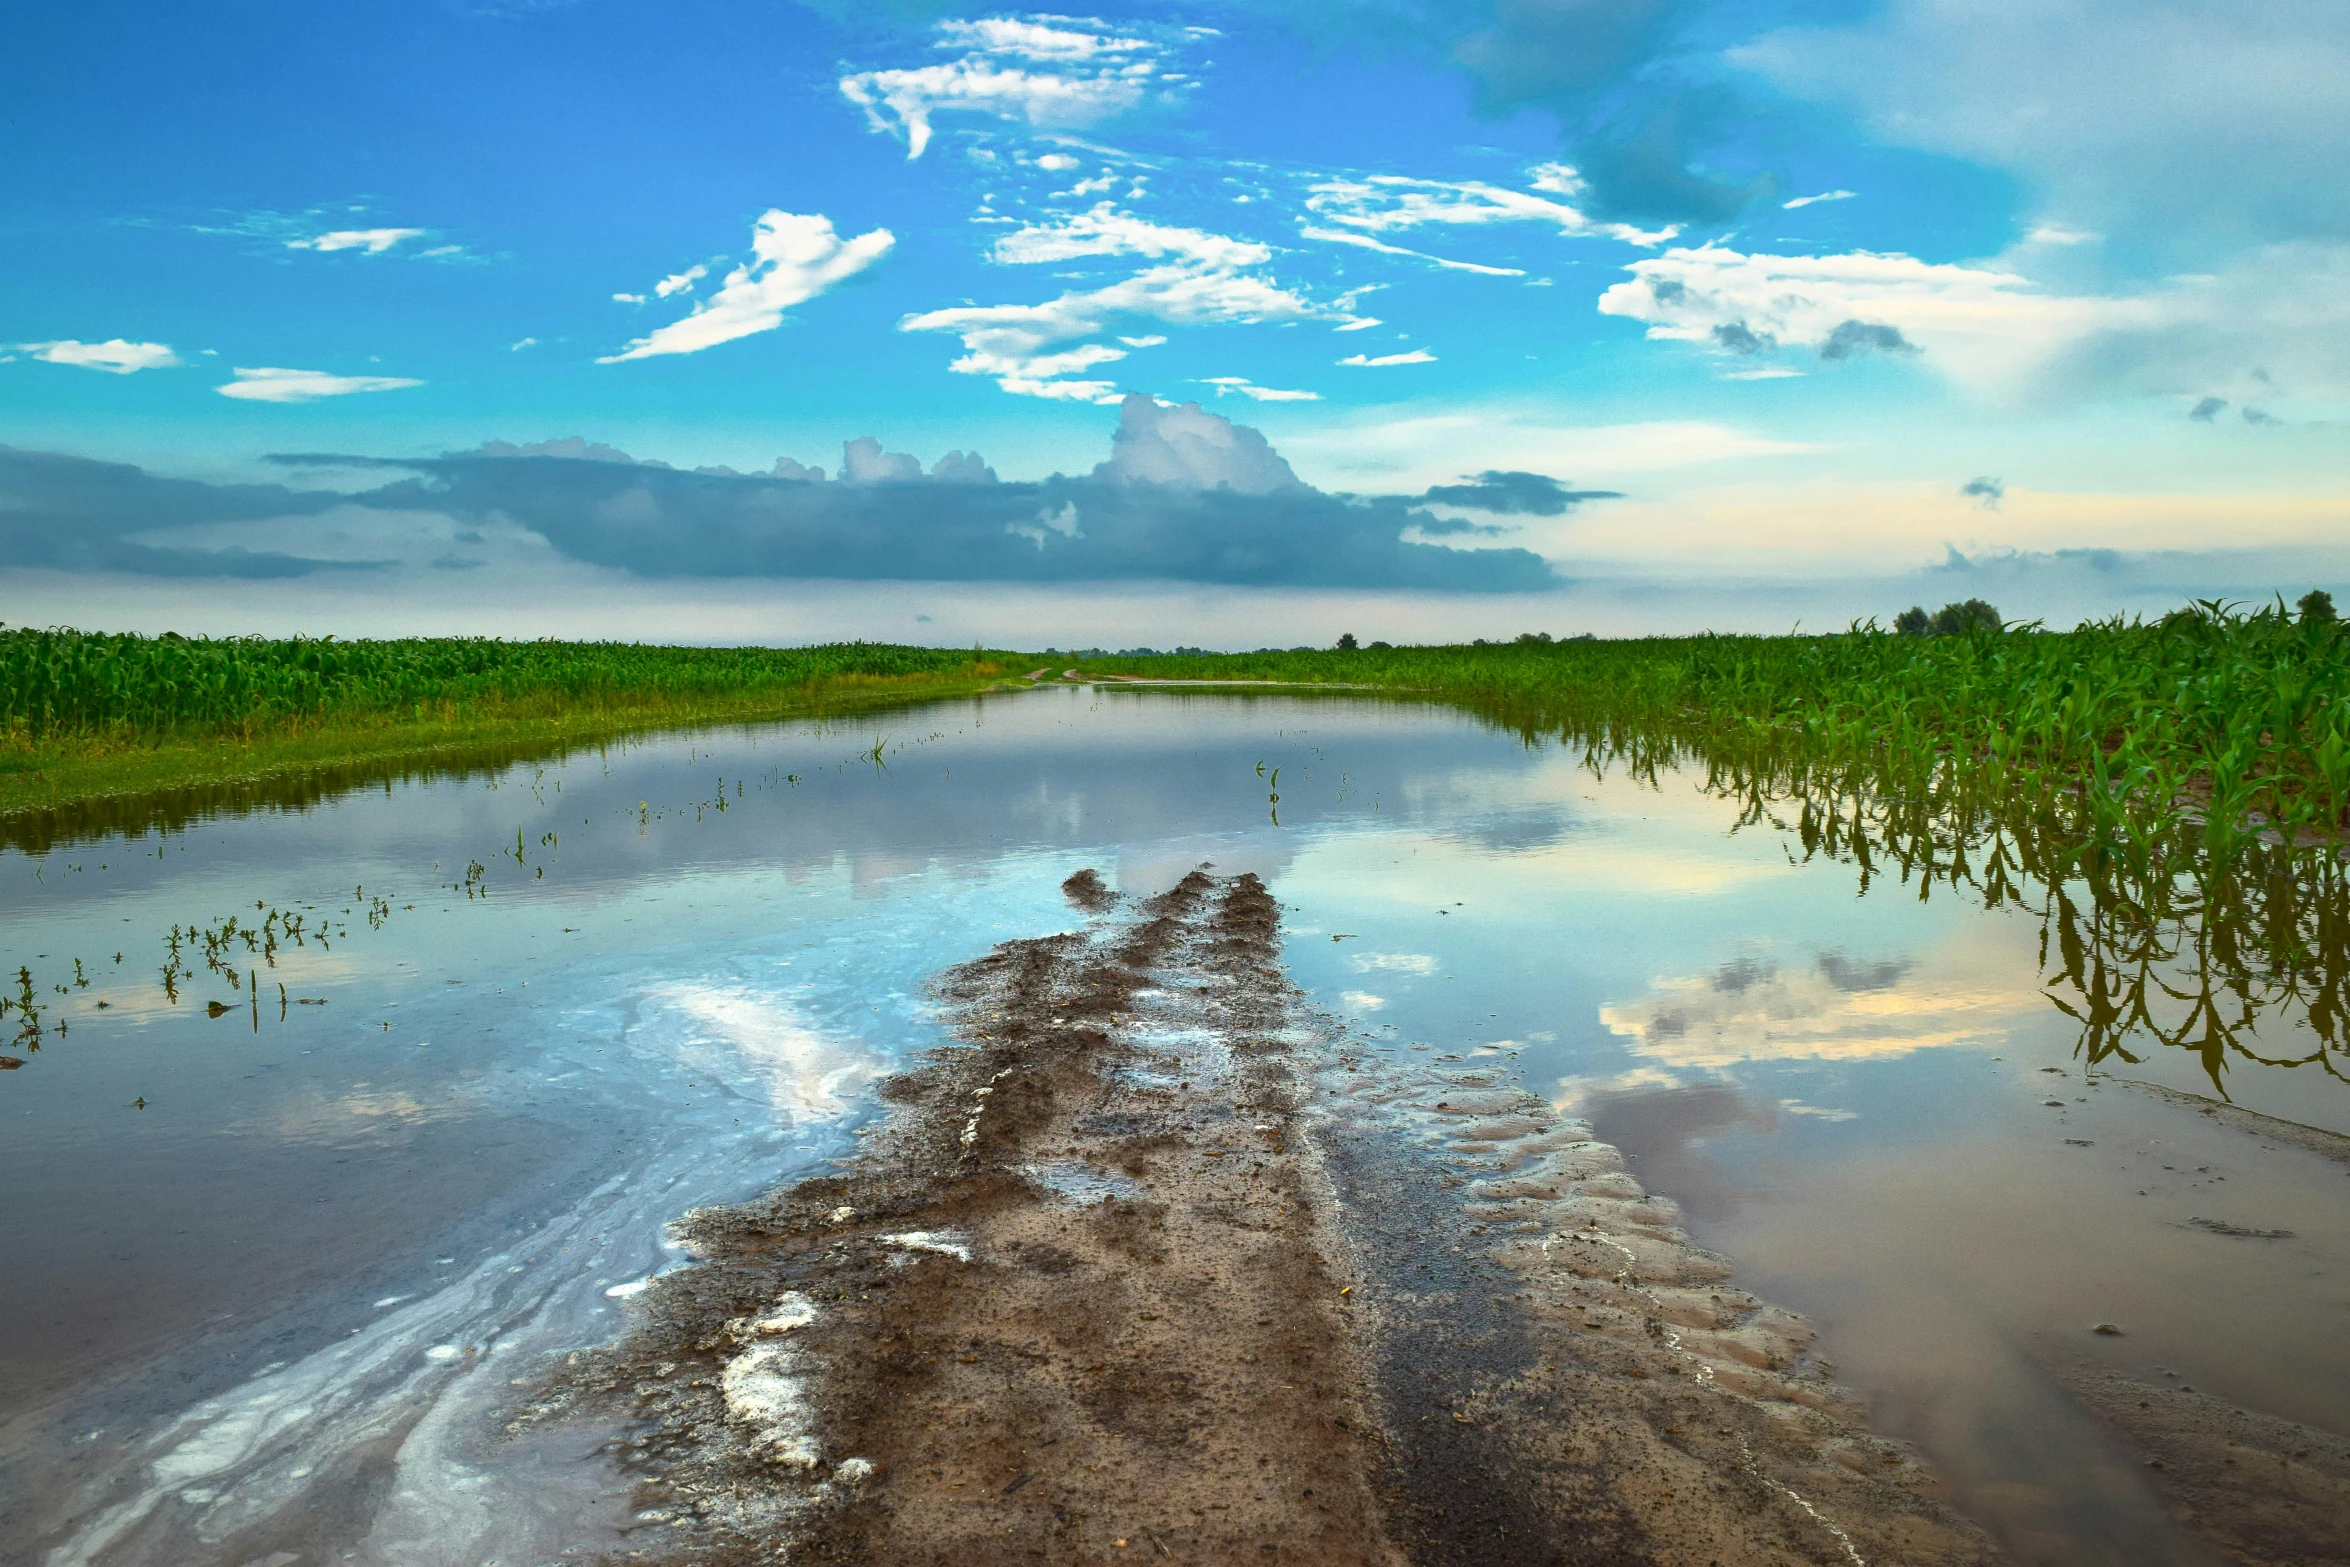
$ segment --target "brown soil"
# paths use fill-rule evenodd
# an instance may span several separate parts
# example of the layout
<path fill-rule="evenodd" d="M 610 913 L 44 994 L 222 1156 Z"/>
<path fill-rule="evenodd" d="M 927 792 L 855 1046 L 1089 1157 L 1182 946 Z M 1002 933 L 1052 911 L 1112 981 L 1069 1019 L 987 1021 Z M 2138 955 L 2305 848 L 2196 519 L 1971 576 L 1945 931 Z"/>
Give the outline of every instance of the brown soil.
<path fill-rule="evenodd" d="M 631 1559 L 703 1563 L 827 1561 L 984 1567 L 1007 1562 L 1594 1563 L 1978 1563 L 1993 1559 L 1983 1536 L 1935 1502 L 1929 1477 L 1905 1450 L 1866 1435 L 1853 1399 L 1827 1380 L 1801 1323 L 1727 1286 L 1727 1265 L 1695 1249 L 1587 1129 L 1523 1094 L 1460 1072 L 1421 1081 L 1365 1062 L 1301 1003 L 1279 968 L 1278 907 L 1255 877 L 1190 876 L 1163 896 L 1129 905 L 1086 871 L 1065 886 L 1085 931 L 1005 945 L 941 979 L 960 1044 L 884 1087 L 892 1110 L 841 1172 L 681 1224 L 698 1260 L 648 1290 L 625 1344 L 576 1361 L 538 1413 L 616 1407 L 639 1423 L 623 1456 L 643 1477 Z"/>
<path fill-rule="evenodd" d="M 2344 1562 L 2343 1541 L 2350 1538 L 2350 1440 L 2268 1415 L 2242 1409 L 2185 1389 L 2157 1386 L 2114 1374 L 2080 1370 L 2067 1378 L 2076 1393 L 2141 1455 L 2177 1522 L 2215 1546 L 2227 1561 L 2263 1567 L 2316 1567 Z"/>

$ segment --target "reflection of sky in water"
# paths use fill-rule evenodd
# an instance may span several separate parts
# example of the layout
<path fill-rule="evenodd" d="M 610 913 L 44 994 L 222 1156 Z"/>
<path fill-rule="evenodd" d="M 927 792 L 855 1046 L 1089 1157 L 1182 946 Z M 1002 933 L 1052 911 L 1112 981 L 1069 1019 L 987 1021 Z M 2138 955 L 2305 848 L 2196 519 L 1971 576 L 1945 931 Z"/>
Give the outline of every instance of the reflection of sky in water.
<path fill-rule="evenodd" d="M 2072 1028 L 2041 994 L 2035 923 L 1883 881 L 1864 899 L 1849 867 L 1792 864 L 1787 843 L 1674 778 L 1651 790 L 1450 715 L 1382 704 L 1042 693 L 832 726 L 784 726 L 612 749 L 492 778 L 353 793 L 301 815 L 222 820 L 170 841 L 53 852 L 38 879 L 0 853 L 0 960 L 57 979 L 82 955 L 94 985 L 58 1002 L 74 1029 L 1 1083 L 1 1252 L 23 1261 L 0 1286 L 16 1332 L 0 1350 L 0 1401 L 48 1407 L 75 1378 L 118 1377 L 88 1476 L 145 1475 L 132 1497 L 184 1496 L 173 1541 L 300 1492 L 397 1400 L 430 1397 L 436 1423 L 400 1459 L 424 1488 L 475 1497 L 471 1510 L 385 1515 L 356 1560 L 540 1550 L 591 1507 L 576 1462 L 532 1472 L 539 1505 L 500 1509 L 521 1471 L 494 1485 L 463 1435 L 532 1356 L 614 1331 L 618 1290 L 668 1263 L 660 1226 L 690 1205 L 745 1195 L 841 1150 L 876 1078 L 936 1040 L 922 988 L 933 973 L 1006 937 L 1066 927 L 1057 880 L 1093 863 L 1131 891 L 1156 891 L 1199 862 L 1264 873 L 1287 905 L 1298 979 L 1390 1047 L 1509 1060 L 1529 1087 L 1595 1120 L 1755 1288 L 1823 1319 L 1845 1371 L 1983 1496 L 2015 1480 L 1987 1455 L 2038 1450 L 2001 1430 L 2065 1427 L 2032 1358 L 2129 1299 L 2133 1336 L 2099 1352 L 2193 1368 L 2196 1384 L 2301 1418 L 2350 1386 L 2333 1361 L 2245 1346 L 2301 1343 L 2329 1307 L 2306 1252 L 2237 1250 L 2226 1290 L 2197 1287 L 2215 1238 L 2178 1227 L 2224 1193 L 2232 1216 L 2333 1236 L 2298 1167 L 2248 1168 L 2238 1138 L 2071 1075 Z M 223 988 L 201 969 L 172 1008 L 153 984 L 163 930 L 273 903 L 356 910 L 359 886 L 394 903 L 388 923 L 264 968 L 263 1004 L 209 1020 L 195 1006 Z M 2237 1078 L 2248 1104 L 2321 1124 L 2350 1113 L 2296 1073 Z M 2203 1091 L 2201 1070 L 2173 1051 L 2134 1072 Z M 2131 1537 L 2127 1501 L 2068 1525 Z M 2145 1145 L 2206 1139 L 2183 1175 Z M 37 1450 L 56 1433 L 24 1415 L 0 1439 Z M 488 868 L 487 900 L 450 890 L 472 859 Z M 276 1015 L 274 983 L 328 1004 Z M 1282 768 L 1278 827 L 1258 763 Z M 162 1515 L 115 1516 L 128 1542 Z M 851 761 L 881 739 L 887 768 Z"/>
<path fill-rule="evenodd" d="M 2043 994 L 2034 919 L 1882 881 L 1864 898 L 1849 866 L 1792 863 L 1780 833 L 1731 830 L 1735 812 L 1670 780 L 1656 793 L 1554 762 L 1497 779 L 1484 808 L 1534 814 L 1543 830 L 1518 837 L 1463 818 L 1374 837 L 1323 837 L 1302 851 L 1280 886 L 1302 927 L 1291 954 L 1301 981 L 1386 1048 L 1509 1052 L 1526 1082 L 1627 1150 L 1645 1184 L 1682 1202 L 1696 1239 L 1732 1256 L 1745 1286 L 1821 1320 L 1844 1376 L 1868 1393 L 1891 1431 L 1925 1442 L 1962 1503 L 1994 1525 L 2021 1561 L 2115 1563 L 2206 1561 L 2166 1520 L 2139 1467 L 2061 1393 L 2051 1366 L 2116 1368 L 2336 1430 L 2350 1401 L 2350 1353 L 2338 1332 L 2350 1223 L 2338 1198 L 2343 1168 L 2209 1123 L 2189 1110 L 2082 1077 L 2072 1025 Z M 2316 1074 L 2240 1068 L 2230 1080 L 2238 1100 L 2290 1119 L 2341 1126 L 2350 1097 Z M 2217 1209 L 2298 1234 L 2293 1242 L 2229 1244 L 2188 1222 Z M 2208 1094 L 2200 1064 L 2176 1050 L 2121 1073 Z M 2099 1320 L 2127 1322 L 2122 1339 L 2087 1334 Z"/>

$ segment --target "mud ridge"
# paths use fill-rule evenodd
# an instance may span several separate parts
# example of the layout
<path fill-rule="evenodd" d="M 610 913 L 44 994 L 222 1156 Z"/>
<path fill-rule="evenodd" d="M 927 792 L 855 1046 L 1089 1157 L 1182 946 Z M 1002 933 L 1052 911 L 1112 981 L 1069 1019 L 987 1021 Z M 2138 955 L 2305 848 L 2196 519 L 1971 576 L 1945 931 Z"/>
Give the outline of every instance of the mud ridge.
<path fill-rule="evenodd" d="M 632 1421 L 620 1458 L 640 1479 L 627 1561 L 971 1564 L 1134 1560 L 1505 1567 L 1527 1564 L 1973 1564 L 1995 1559 L 1983 1534 L 1942 1506 L 1915 1455 L 1866 1432 L 1864 1412 L 1815 1356 L 1807 1326 L 1740 1291 L 1586 1127 L 1481 1067 L 1384 1062 L 1307 1008 L 1280 968 L 1279 907 L 1256 878 L 1199 873 L 1148 901 L 1120 899 L 1088 870 L 1064 885 L 1083 929 L 1005 945 L 942 976 L 938 991 L 959 1042 L 883 1086 L 889 1111 L 839 1172 L 679 1223 L 695 1259 L 639 1295 L 621 1345 L 576 1356 L 521 1424 L 586 1413 Z"/>

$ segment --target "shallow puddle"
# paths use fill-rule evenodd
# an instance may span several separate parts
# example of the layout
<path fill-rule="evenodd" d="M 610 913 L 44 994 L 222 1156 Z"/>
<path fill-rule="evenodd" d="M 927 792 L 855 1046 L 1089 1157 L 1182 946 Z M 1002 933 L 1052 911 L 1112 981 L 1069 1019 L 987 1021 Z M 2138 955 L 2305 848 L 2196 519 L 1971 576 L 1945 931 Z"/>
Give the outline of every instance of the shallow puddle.
<path fill-rule="evenodd" d="M 2209 1056 L 2142 1038 L 2091 1066 L 2078 1022 L 2052 1002 L 2038 915 L 1881 872 L 1871 880 L 1677 773 L 1646 783 L 1445 710 L 1354 700 L 1043 690 L 840 723 L 718 731 L 452 778 L 369 786 L 303 807 L 0 853 L 0 971 L 13 976 L 0 1075 L 0 1559 L 51 1562 L 532 1560 L 615 1544 L 632 1525 L 623 1476 L 590 1433 L 504 1439 L 500 1412 L 557 1354 L 611 1340 L 645 1280 L 681 1261 L 664 1227 L 691 1207 L 746 1198 L 849 1153 L 875 1113 L 874 1083 L 945 1038 L 928 981 L 1000 941 L 1071 928 L 1060 882 L 1087 865 L 1128 893 L 1158 893 L 1196 866 L 1260 874 L 1283 905 L 1289 972 L 1345 1029 L 1351 1054 L 1323 1062 L 1334 1103 L 1366 1069 L 1399 1086 L 1378 1111 L 1399 1163 L 1442 1194 L 1505 1128 L 1470 1146 L 1436 1101 L 1466 1074 L 1586 1122 L 1751 1293 L 1808 1317 L 1838 1377 L 1942 1476 L 1946 1498 L 2022 1562 L 2199 1563 L 2243 1555 L 2243 1533 L 2342 1516 L 2330 1470 L 2292 1476 L 2269 1521 L 2219 1527 L 2169 1418 L 2190 1401 L 2334 1434 L 2350 1401 L 2350 1147 L 2209 1107 L 2195 1094 L 2331 1133 L 2350 1132 L 2350 1092 L 2290 1011 L 2253 1016 L 2232 1048 Z M 1082 1205 L 1122 1178 L 1075 1162 L 1036 1178 Z M 2209 1460 L 2246 1465 L 2281 1426 Z"/>

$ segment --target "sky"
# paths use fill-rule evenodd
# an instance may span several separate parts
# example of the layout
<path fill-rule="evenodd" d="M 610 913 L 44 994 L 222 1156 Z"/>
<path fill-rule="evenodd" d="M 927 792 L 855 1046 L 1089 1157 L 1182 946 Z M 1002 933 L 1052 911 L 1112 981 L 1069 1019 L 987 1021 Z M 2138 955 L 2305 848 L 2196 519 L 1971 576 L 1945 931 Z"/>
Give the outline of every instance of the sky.
<path fill-rule="evenodd" d="M 0 116 L 0 622 L 216 633 L 551 635 L 776 644 L 855 637 L 948 645 L 1230 647 L 1488 636 L 1818 630 L 1973 596 L 2050 625 L 2350 583 L 2350 8 L 2262 0 L 1214 0 L 1066 14 L 849 0 L 238 0 L 218 6 L 28 0 L 0 14 L 0 50 L 21 63 Z"/>

